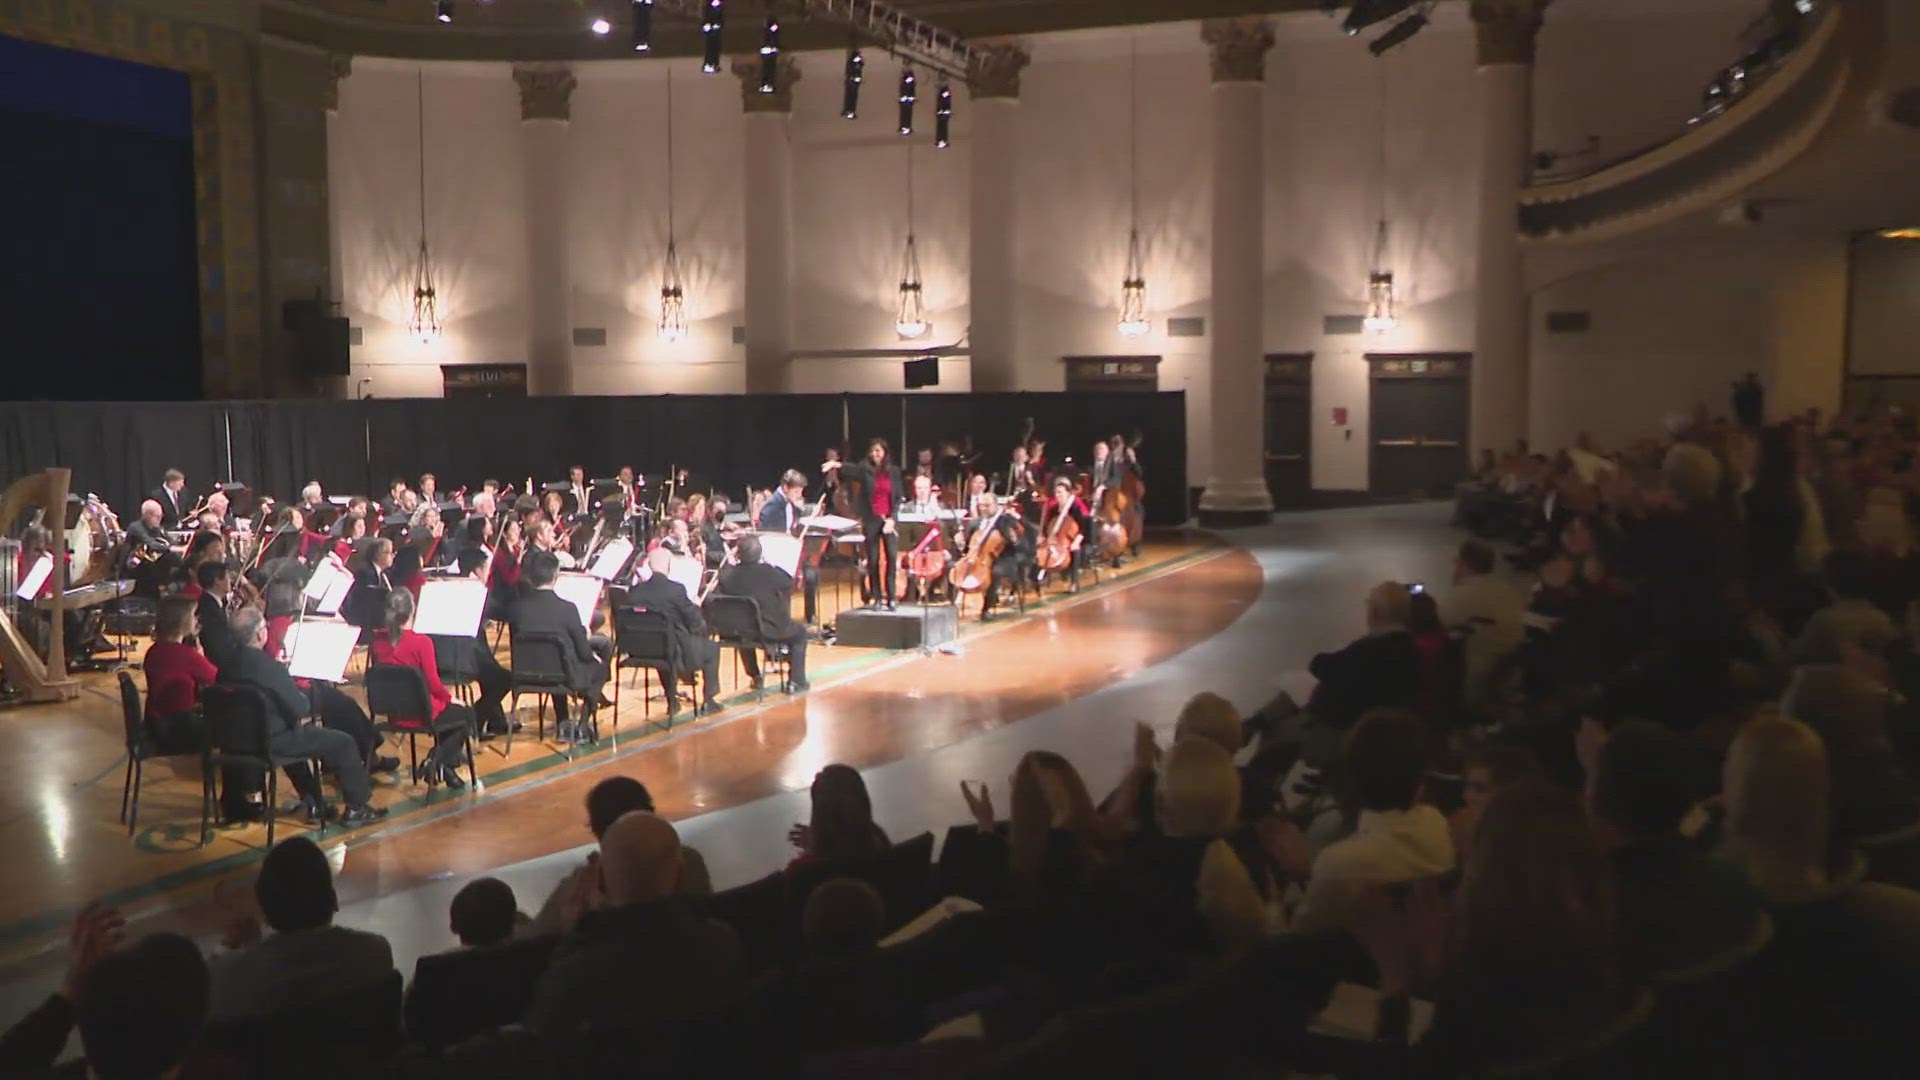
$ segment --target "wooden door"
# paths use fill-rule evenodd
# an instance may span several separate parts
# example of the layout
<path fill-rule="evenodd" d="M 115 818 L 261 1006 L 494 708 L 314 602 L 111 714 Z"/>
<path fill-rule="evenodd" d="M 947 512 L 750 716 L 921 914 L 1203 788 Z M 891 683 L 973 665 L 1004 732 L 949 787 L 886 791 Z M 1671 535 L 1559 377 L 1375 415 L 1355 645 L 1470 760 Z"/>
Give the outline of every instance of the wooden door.
<path fill-rule="evenodd" d="M 1273 354 L 1266 357 L 1264 444 L 1264 466 L 1267 485 L 1276 508 L 1297 508 L 1309 505 L 1311 494 L 1311 353 L 1296 354 Z"/>
<path fill-rule="evenodd" d="M 1413 354 L 1366 354 L 1371 367 L 1370 424 L 1371 431 L 1370 492 L 1378 499 L 1426 499 L 1451 498 L 1458 483 L 1467 475 L 1469 465 L 1467 436 L 1469 415 L 1467 369 L 1470 353 L 1421 353 Z"/>

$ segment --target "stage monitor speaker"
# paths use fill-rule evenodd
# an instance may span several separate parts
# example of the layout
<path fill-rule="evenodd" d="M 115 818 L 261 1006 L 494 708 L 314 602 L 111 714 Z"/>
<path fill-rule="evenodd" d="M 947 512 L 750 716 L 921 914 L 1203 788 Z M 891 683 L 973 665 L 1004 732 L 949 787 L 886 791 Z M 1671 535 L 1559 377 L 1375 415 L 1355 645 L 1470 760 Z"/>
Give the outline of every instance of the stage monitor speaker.
<path fill-rule="evenodd" d="M 905 388 L 910 390 L 939 385 L 939 376 L 938 357 L 928 356 L 904 362 L 903 368 Z"/>
<path fill-rule="evenodd" d="M 350 374 L 349 320 L 342 316 L 321 315 L 313 319 L 294 331 L 296 358 L 299 369 L 310 377 L 344 377 Z"/>

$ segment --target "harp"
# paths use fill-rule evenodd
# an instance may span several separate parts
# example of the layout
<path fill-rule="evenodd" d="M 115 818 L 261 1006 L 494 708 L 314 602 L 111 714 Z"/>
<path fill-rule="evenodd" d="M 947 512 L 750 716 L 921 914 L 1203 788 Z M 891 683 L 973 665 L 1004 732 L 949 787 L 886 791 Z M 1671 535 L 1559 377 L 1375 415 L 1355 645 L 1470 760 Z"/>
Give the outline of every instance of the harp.
<path fill-rule="evenodd" d="M 47 656 L 45 662 L 6 614 L 0 609 L 0 667 L 27 702 L 67 701 L 78 697 L 80 685 L 67 675 L 64 654 L 65 592 L 67 584 L 64 554 L 67 543 L 65 519 L 71 471 L 56 467 L 13 481 L 0 496 L 0 529 L 11 529 L 27 510 L 37 507 L 45 510 L 44 521 L 54 534 L 49 548 L 53 553 L 53 582 Z"/>

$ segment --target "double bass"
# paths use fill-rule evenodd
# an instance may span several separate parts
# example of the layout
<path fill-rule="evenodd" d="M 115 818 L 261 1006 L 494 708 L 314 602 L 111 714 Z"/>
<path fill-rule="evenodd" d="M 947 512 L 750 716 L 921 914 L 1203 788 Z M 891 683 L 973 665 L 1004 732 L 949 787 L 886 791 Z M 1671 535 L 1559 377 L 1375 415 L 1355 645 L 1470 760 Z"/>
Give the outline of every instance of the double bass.
<path fill-rule="evenodd" d="M 1101 489 L 1094 512 L 1095 529 L 1098 534 L 1098 555 L 1110 560 L 1123 554 L 1133 545 L 1138 543 L 1144 530 L 1144 483 L 1140 476 L 1134 452 L 1141 443 L 1141 436 L 1137 431 L 1132 440 L 1124 444 L 1129 462 L 1120 472 L 1120 480 Z"/>

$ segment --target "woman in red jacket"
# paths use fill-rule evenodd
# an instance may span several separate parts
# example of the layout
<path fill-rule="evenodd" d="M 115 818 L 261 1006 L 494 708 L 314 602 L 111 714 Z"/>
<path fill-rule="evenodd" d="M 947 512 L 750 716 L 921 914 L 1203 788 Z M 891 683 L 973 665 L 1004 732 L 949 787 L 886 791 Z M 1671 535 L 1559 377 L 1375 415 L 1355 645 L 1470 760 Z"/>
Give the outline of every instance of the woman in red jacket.
<path fill-rule="evenodd" d="M 453 790 L 465 787 L 456 769 L 473 725 L 473 718 L 466 706 L 452 702 L 450 693 L 440 679 L 433 640 L 410 629 L 414 613 L 414 597 L 404 589 L 396 589 L 387 597 L 385 627 L 373 636 L 370 643 L 372 663 L 410 666 L 422 672 L 434 716 L 426 721 L 428 727 L 441 727 L 441 721 L 457 719 L 462 723 L 443 734 L 436 734 L 436 746 L 416 772 L 416 781 L 432 776 Z M 422 718 L 389 716 L 390 720 L 405 722 Z"/>
<path fill-rule="evenodd" d="M 183 599 L 166 599 L 158 607 L 153 641 L 141 662 L 147 685 L 145 716 L 148 737 L 164 752 L 172 748 L 188 749 L 199 743 L 203 726 L 198 711 L 200 690 L 216 681 L 218 671 L 196 646 L 185 644 L 183 640 L 197 632 L 196 602 Z"/>

